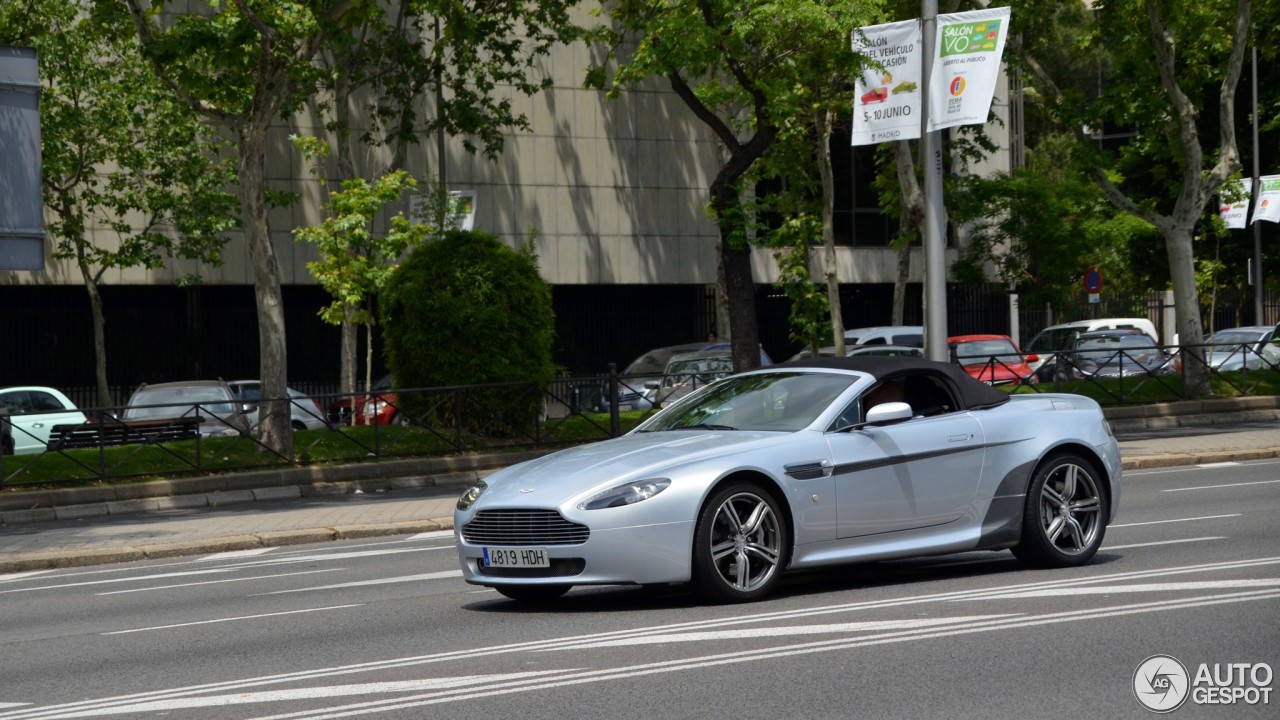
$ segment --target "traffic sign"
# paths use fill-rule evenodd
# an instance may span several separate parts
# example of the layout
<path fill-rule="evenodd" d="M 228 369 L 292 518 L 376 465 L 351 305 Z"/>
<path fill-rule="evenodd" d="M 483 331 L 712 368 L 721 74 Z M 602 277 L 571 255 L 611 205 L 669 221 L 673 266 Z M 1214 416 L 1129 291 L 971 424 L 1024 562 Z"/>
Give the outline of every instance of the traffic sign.
<path fill-rule="evenodd" d="M 1101 271 L 1095 266 L 1090 266 L 1084 271 L 1083 278 L 1083 286 L 1089 293 L 1094 294 L 1099 293 L 1103 286 L 1103 279 Z"/>

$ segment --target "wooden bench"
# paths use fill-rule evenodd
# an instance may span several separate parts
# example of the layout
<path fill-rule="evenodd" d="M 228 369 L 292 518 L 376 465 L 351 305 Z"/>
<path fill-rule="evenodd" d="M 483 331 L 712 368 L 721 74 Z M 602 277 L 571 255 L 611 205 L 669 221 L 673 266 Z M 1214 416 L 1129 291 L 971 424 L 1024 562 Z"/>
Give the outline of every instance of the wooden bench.
<path fill-rule="evenodd" d="M 106 417 L 101 424 L 93 423 L 54 425 L 50 430 L 49 451 L 133 444 L 145 444 L 194 439 L 200 435 L 200 426 L 204 418 L 198 415 L 184 417 L 138 420 L 122 420 Z"/>

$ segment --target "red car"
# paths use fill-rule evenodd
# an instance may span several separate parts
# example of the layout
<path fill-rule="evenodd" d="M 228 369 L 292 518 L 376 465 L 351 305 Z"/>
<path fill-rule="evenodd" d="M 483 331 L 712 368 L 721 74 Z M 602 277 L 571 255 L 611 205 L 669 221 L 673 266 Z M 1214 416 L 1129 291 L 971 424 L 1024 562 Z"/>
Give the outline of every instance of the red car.
<path fill-rule="evenodd" d="M 1037 383 L 1037 378 L 1027 362 L 1034 362 L 1038 359 L 1035 355 L 1024 357 L 1015 342 L 1007 335 L 984 334 L 978 335 L 952 336 L 948 338 L 949 354 L 953 361 L 961 365 L 966 372 L 974 378 L 993 386 Z"/>
<path fill-rule="evenodd" d="M 397 411 L 398 397 L 395 393 L 390 391 L 392 386 L 392 376 L 388 374 L 381 378 L 373 385 L 371 394 L 341 397 L 328 405 L 328 420 L 335 425 L 388 425 L 398 423 L 402 424 L 408 419 L 400 417 Z"/>

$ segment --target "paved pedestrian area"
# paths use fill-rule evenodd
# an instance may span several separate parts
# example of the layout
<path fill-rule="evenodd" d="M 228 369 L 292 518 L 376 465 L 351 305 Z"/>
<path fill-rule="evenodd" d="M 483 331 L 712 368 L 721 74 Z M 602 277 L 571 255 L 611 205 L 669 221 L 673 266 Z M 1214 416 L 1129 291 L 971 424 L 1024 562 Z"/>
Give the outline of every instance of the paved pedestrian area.
<path fill-rule="evenodd" d="M 0 573 L 227 551 L 354 538 L 435 531 L 452 529 L 452 512 L 459 490 L 431 488 L 293 499 L 237 505 L 16 524 L 0 528 Z M 1154 433 L 1120 442 L 1126 470 L 1280 457 L 1280 423 L 1271 422 L 1231 432 L 1208 429 L 1181 428 L 1173 434 Z"/>

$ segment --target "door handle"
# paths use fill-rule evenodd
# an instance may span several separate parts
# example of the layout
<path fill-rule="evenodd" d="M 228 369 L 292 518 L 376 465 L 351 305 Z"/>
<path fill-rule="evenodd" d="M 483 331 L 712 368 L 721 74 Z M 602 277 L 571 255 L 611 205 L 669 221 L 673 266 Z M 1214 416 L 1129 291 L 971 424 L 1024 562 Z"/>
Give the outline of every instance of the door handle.
<path fill-rule="evenodd" d="M 967 440 L 972 439 L 973 435 L 964 434 L 959 435 L 953 435 L 948 437 L 948 442 L 962 442 Z"/>

